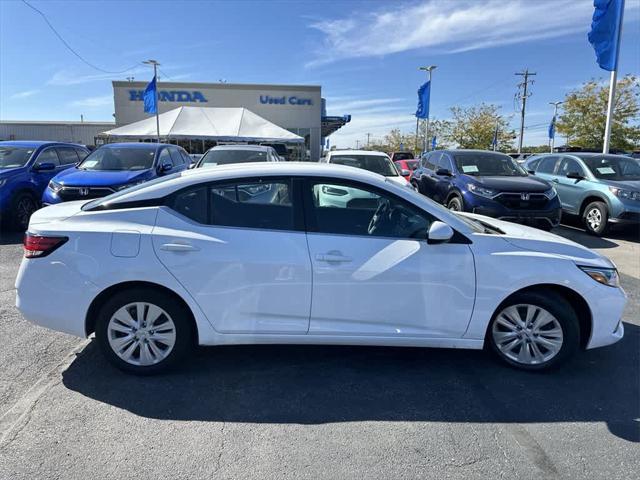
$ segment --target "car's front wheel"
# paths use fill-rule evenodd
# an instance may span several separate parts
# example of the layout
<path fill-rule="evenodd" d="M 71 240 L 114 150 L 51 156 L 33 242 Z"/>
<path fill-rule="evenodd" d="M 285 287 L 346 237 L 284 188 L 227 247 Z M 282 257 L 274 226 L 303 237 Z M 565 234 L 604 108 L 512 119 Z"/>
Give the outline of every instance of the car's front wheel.
<path fill-rule="evenodd" d="M 119 292 L 109 299 L 99 310 L 96 325 L 96 338 L 104 354 L 113 365 L 128 372 L 139 374 L 150 374 L 157 373 L 175 364 L 185 356 L 193 348 L 193 324 L 190 313 L 180 302 L 161 292 L 145 288 L 137 288 Z"/>
<path fill-rule="evenodd" d="M 24 231 L 28 228 L 30 219 L 32 215 L 38 208 L 38 203 L 34 197 L 28 192 L 24 192 L 17 195 L 13 201 L 12 211 L 13 215 L 12 222 L 12 226 L 15 230 Z"/>
<path fill-rule="evenodd" d="M 580 336 L 578 320 L 574 310 L 567 300 L 553 291 L 541 291 L 519 292 L 502 304 L 492 319 L 487 334 L 487 340 L 492 350 L 505 362 L 512 366 L 527 370 L 542 370 L 559 365 L 573 355 L 578 348 Z"/>
<path fill-rule="evenodd" d="M 459 196 L 455 195 L 448 200 L 447 204 L 447 208 L 454 211 L 463 211 L 464 209 L 463 203 L 461 198 Z"/>
<path fill-rule="evenodd" d="M 595 201 L 587 205 L 583 213 L 583 219 L 587 232 L 599 236 L 604 234 L 607 228 L 608 214 L 607 205 L 603 202 Z"/>

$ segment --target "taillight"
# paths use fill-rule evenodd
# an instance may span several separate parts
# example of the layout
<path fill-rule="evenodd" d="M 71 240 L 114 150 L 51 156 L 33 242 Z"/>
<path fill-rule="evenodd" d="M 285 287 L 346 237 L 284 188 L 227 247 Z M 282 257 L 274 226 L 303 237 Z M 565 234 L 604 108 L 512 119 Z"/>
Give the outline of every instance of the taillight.
<path fill-rule="evenodd" d="M 68 237 L 58 236 L 37 235 L 27 232 L 24 237 L 23 243 L 24 251 L 24 258 L 38 258 L 47 256 L 66 242 L 68 241 Z"/>

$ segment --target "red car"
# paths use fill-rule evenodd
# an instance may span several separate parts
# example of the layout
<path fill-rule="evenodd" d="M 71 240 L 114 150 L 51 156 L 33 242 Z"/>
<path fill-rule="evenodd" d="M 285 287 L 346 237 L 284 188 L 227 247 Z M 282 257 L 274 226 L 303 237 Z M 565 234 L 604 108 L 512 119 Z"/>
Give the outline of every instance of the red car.
<path fill-rule="evenodd" d="M 410 178 L 413 172 L 418 166 L 419 160 L 414 158 L 409 159 L 397 160 L 394 162 L 400 173 L 407 181 L 410 181 Z"/>

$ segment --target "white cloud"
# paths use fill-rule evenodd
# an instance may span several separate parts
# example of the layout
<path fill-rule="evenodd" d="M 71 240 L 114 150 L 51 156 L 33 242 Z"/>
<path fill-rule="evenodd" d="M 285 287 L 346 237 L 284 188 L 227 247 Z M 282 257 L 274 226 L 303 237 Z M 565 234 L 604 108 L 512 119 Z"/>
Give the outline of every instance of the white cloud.
<path fill-rule="evenodd" d="M 579 32 L 587 32 L 593 11 L 592 0 L 471 0 L 449 1 L 423 0 L 418 3 L 395 3 L 390 7 L 370 12 L 351 12 L 350 18 L 320 21 L 310 25 L 324 34 L 324 40 L 314 59 L 306 65 L 315 66 L 342 59 L 379 56 L 428 47 L 438 53 L 457 52 L 562 36 Z M 640 3 L 628 2 L 626 10 L 637 9 Z"/>
<path fill-rule="evenodd" d="M 30 97 L 31 97 L 39 93 L 41 91 L 38 89 L 34 89 L 32 90 L 28 90 L 20 92 L 18 92 L 10 96 L 9 99 L 24 99 Z"/>
<path fill-rule="evenodd" d="M 106 95 L 104 96 L 99 96 L 89 97 L 71 102 L 70 106 L 76 107 L 97 108 L 105 106 L 113 105 L 113 95 Z"/>

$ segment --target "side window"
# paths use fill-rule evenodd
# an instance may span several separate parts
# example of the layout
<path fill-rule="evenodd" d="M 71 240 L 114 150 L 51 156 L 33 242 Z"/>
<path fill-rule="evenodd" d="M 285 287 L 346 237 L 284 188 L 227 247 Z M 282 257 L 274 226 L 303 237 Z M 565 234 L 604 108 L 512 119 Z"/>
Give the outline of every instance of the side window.
<path fill-rule="evenodd" d="M 422 211 L 410 204 L 391 195 L 384 194 L 364 186 L 336 183 L 313 183 L 311 192 L 313 201 L 309 211 L 310 229 L 320 233 L 399 238 L 425 239 L 432 220 L 430 215 Z"/>
<path fill-rule="evenodd" d="M 578 173 L 584 176 L 584 170 L 576 160 L 572 158 L 568 157 L 563 157 L 560 164 L 558 175 L 565 176 L 569 173 Z"/>
<path fill-rule="evenodd" d="M 58 154 L 61 165 L 66 165 L 78 163 L 79 159 L 74 149 L 70 147 L 57 147 L 56 149 Z"/>
<path fill-rule="evenodd" d="M 36 164 L 52 163 L 56 166 L 60 166 L 60 162 L 57 154 L 54 148 L 48 148 L 42 152 L 41 151 L 36 160 Z"/>
<path fill-rule="evenodd" d="M 181 153 L 185 164 L 188 165 L 189 165 L 192 163 L 192 159 L 189 155 L 185 150 L 180 150 Z"/>
<path fill-rule="evenodd" d="M 527 163 L 527 170 L 536 171 L 536 169 L 541 160 L 542 159 L 536 159 Z"/>
<path fill-rule="evenodd" d="M 172 160 L 173 166 L 175 167 L 179 167 L 183 165 L 183 161 L 182 156 L 177 148 L 171 147 L 169 149 Z"/>
<path fill-rule="evenodd" d="M 538 173 L 542 173 L 553 174 L 558 158 L 557 156 L 550 156 L 548 157 L 544 157 L 540 162 L 536 171 Z"/>
<path fill-rule="evenodd" d="M 88 156 L 88 152 L 83 149 L 79 148 L 74 148 L 78 156 L 79 161 L 81 161 Z"/>
<path fill-rule="evenodd" d="M 200 186 L 195 188 L 180 192 L 173 198 L 172 208 L 179 213 L 199 223 L 206 224 L 208 220 L 207 209 L 207 191 L 208 187 L 204 186 Z"/>
<path fill-rule="evenodd" d="M 436 170 L 438 167 L 438 163 L 442 154 L 440 153 L 442 152 L 432 152 L 429 156 L 427 160 L 426 168 L 427 168 L 431 170 Z"/>
<path fill-rule="evenodd" d="M 294 211 L 291 196 L 291 182 L 287 180 L 270 181 L 262 182 L 242 182 L 211 186 L 210 199 L 211 224 L 221 226 L 256 228 L 282 230 L 294 230 Z"/>
<path fill-rule="evenodd" d="M 446 154 L 442 154 L 438 162 L 438 167 L 441 168 L 445 169 L 451 172 L 453 171 L 451 161 L 448 155 Z"/>
<path fill-rule="evenodd" d="M 161 152 L 159 156 L 158 163 L 157 165 L 160 167 L 166 163 L 169 163 L 173 165 L 173 162 L 169 152 L 169 148 L 164 148 Z"/>

